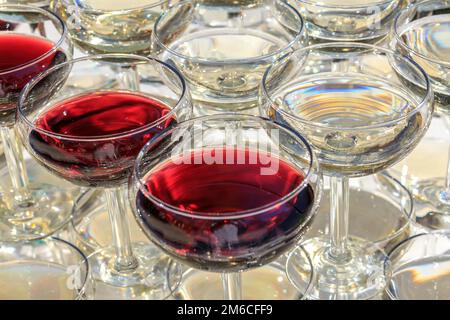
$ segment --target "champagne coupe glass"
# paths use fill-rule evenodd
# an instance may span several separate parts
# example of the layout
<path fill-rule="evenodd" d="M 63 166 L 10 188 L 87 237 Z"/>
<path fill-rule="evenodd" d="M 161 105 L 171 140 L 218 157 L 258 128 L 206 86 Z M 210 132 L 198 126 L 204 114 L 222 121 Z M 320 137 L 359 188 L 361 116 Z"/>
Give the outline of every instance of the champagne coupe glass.
<path fill-rule="evenodd" d="M 12 191 L 4 190 L 0 202 L 0 239 L 7 241 L 36 239 L 46 237 L 63 227 L 70 219 L 70 209 L 72 205 L 72 194 L 67 190 L 48 184 L 30 184 L 27 173 L 21 146 L 16 135 L 15 123 L 16 109 L 21 89 L 35 76 L 49 68 L 70 59 L 73 50 L 66 36 L 66 29 L 62 21 L 54 14 L 38 7 L 13 4 L 0 4 L 0 128 L 4 152 L 11 181 Z M 36 23 L 41 26 L 37 30 Z"/>
<path fill-rule="evenodd" d="M 168 65 L 157 60 L 134 55 L 109 54 L 80 58 L 57 66 L 43 73 L 28 84 L 22 93 L 19 105 L 19 127 L 22 140 L 31 154 L 43 166 L 56 175 L 80 186 L 104 189 L 113 235 L 113 245 L 99 250 L 88 257 L 96 285 L 95 298 L 121 299 L 166 298 L 172 288 L 166 281 L 166 272 L 170 265 L 170 259 L 149 243 L 131 243 L 126 215 L 127 206 L 122 193 L 135 159 L 139 151 L 150 138 L 175 123 L 190 118 L 192 108 L 186 85 L 179 72 Z M 140 83 L 140 90 L 115 82 L 116 74 L 110 66 L 118 64 L 134 70 L 138 76 L 143 69 L 153 68 L 165 75 L 159 82 Z M 89 89 L 77 86 L 78 77 L 88 70 L 93 70 L 112 80 L 103 88 Z M 164 85 L 165 77 L 172 77 L 171 87 Z"/>
<path fill-rule="evenodd" d="M 415 235 L 399 244 L 389 254 L 389 259 L 385 265 L 385 272 L 390 278 L 386 291 L 389 299 L 396 300 L 450 300 L 450 276 L 448 271 L 450 262 L 450 230 L 433 231 L 433 232 Z"/>
<path fill-rule="evenodd" d="M 306 140 L 293 130 L 266 119 L 249 115 L 221 114 L 194 119 L 177 125 L 156 137 L 145 146 L 136 160 L 133 177 L 129 185 L 129 192 L 136 219 L 148 237 L 163 250 L 182 263 L 200 270 L 223 273 L 224 297 L 228 299 L 241 299 L 241 271 L 265 265 L 276 259 L 297 243 L 309 227 L 315 214 L 321 193 L 320 177 L 316 160 Z M 183 287 L 183 279 L 179 287 Z M 310 279 L 309 273 L 305 278 Z"/>
<path fill-rule="evenodd" d="M 86 54 L 105 54 L 112 53 L 135 54 L 146 56 L 150 55 L 151 42 L 150 40 L 155 20 L 165 8 L 169 6 L 170 1 L 164 0 L 66 0 L 53 0 L 50 7 L 55 12 L 64 20 L 68 28 L 70 37 L 77 49 Z M 158 82 L 160 78 L 159 73 L 153 74 L 154 68 L 142 68 L 139 75 L 135 75 L 135 70 L 126 68 L 120 65 L 111 65 L 117 74 L 116 81 L 122 82 L 125 86 L 139 90 L 139 84 L 136 79 L 154 81 Z M 91 73 L 85 71 L 83 77 L 79 77 L 78 86 L 97 87 L 101 88 L 113 79 L 111 79 L 91 70 Z M 90 235 L 88 241 L 92 242 L 101 236 L 100 232 L 102 224 L 97 220 L 90 220 L 88 216 L 81 222 L 89 225 L 90 230 L 95 230 Z M 98 210 L 109 211 L 104 201 L 103 208 Z"/>
<path fill-rule="evenodd" d="M 192 95 L 196 103 L 196 112 L 202 116 L 225 111 L 230 112 L 251 113 L 257 105 L 258 88 L 265 70 L 279 57 L 305 44 L 307 37 L 301 15 L 287 2 L 279 0 L 264 0 L 262 1 L 217 3 L 213 1 L 183 1 L 164 12 L 156 21 L 152 40 L 154 53 L 162 60 L 177 67 L 182 72 L 190 86 Z"/>
<path fill-rule="evenodd" d="M 316 283 L 310 294 L 312 299 L 365 299 L 372 298 L 385 288 L 383 269 L 385 254 L 381 248 L 366 240 L 348 235 L 349 209 L 349 178 L 370 175 L 392 166 L 412 151 L 428 128 L 434 110 L 432 89 L 426 74 L 417 64 L 405 57 L 390 50 L 366 44 L 344 42 L 315 45 L 285 56 L 267 70 L 264 76 L 261 97 L 261 112 L 273 119 L 291 126 L 306 136 L 316 151 L 322 172 L 331 178 L 330 208 L 330 238 L 320 237 L 309 240 L 304 245 L 314 261 Z M 295 285 L 302 288 L 301 281 Z M 283 69 L 283 77 L 278 76 Z"/>
<path fill-rule="evenodd" d="M 1 289 L 0 294 L 0 300 L 79 300 L 86 299 L 92 287 L 88 263 L 85 256 L 78 248 L 67 242 L 57 238 L 51 237 L 43 240 L 16 242 L 0 242 L 0 285 Z"/>
<path fill-rule="evenodd" d="M 384 40 L 389 33 L 395 17 L 403 6 L 403 0 L 324 0 L 320 1 L 312 0 L 293 0 L 292 3 L 295 7 L 305 19 L 309 37 L 312 43 L 318 43 L 340 41 L 355 41 L 375 44 Z"/>
<path fill-rule="evenodd" d="M 420 2 L 405 9 L 396 19 L 395 24 L 394 38 L 391 44 L 393 49 L 409 57 L 422 67 L 430 77 L 434 91 L 438 115 L 433 122 L 433 126 L 438 125 L 440 121 L 450 130 L 450 0 L 432 0 L 430 1 Z M 433 229 L 450 229 L 450 150 L 448 136 L 444 129 L 441 135 L 447 139 L 446 143 L 449 156 L 447 163 L 446 178 L 429 179 L 416 182 L 413 186 L 416 195 L 416 204 L 422 213 L 417 216 L 417 221 L 420 225 Z M 415 154 L 405 162 L 413 161 Z"/>
<path fill-rule="evenodd" d="M 168 8 L 170 1 L 164 0 L 130 0 L 126 1 L 120 0 L 55 0 L 52 5 L 52 9 L 65 21 L 68 27 L 71 38 L 76 46 L 86 53 L 91 54 L 119 53 L 136 54 L 146 56 L 150 55 L 151 44 L 150 39 L 155 21 L 164 9 Z"/>

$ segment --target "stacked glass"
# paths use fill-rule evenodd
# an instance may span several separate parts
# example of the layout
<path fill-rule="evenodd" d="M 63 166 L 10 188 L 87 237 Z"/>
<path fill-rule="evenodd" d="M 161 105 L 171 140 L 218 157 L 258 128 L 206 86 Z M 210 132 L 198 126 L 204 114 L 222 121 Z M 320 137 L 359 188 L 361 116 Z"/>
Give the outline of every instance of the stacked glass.
<path fill-rule="evenodd" d="M 366 0 L 312 2 L 300 0 L 291 2 L 262 0 L 246 1 L 183 1 L 172 6 L 168 1 L 55 0 L 50 5 L 67 24 L 72 42 L 86 54 L 102 54 L 73 60 L 65 26 L 59 18 L 42 9 L 17 5 L 0 5 L 0 41 L 18 33 L 50 43 L 47 49 L 12 66 L 1 66 L 4 147 L 14 190 L 1 204 L 0 233 L 0 275 L 16 271 L 24 261 L 32 271 L 23 281 L 33 284 L 35 275 L 44 270 L 58 287 L 62 269 L 76 267 L 77 284 L 55 298 L 198 298 L 198 293 L 225 299 L 255 298 L 241 287 L 241 271 L 262 267 L 259 276 L 287 274 L 297 290 L 291 297 L 321 299 L 368 299 L 379 295 L 388 284 L 388 298 L 443 297 L 446 284 L 437 275 L 414 292 L 406 275 L 429 265 L 445 267 L 448 235 L 442 231 L 397 242 L 408 235 L 412 206 L 411 195 L 400 183 L 387 174 L 368 176 L 395 165 L 414 149 L 429 126 L 433 113 L 433 86 L 439 108 L 448 113 L 447 18 L 448 1 L 431 0 L 408 7 L 396 18 L 391 38 L 387 35 L 404 1 Z M 54 174 L 78 186 L 104 189 L 106 206 L 95 190 L 84 191 L 73 208 L 75 231 L 89 227 L 87 212 L 108 208 L 113 246 L 99 248 L 95 236 L 80 242 L 93 252 L 86 258 L 77 248 L 55 237 L 41 242 L 26 241 L 46 237 L 66 225 L 71 215 L 71 198 L 46 188 L 46 196 L 37 202 L 45 186 L 29 187 L 14 127 L 17 102 L 22 88 L 17 118 L 21 140 L 38 163 Z M 400 225 L 389 235 L 362 228 L 348 235 L 349 214 L 356 214 L 349 206 L 349 178 L 356 178 L 353 191 L 370 196 L 375 208 L 384 206 L 383 199 L 400 212 Z M 444 183 L 433 181 L 416 188 L 434 206 L 429 215 L 417 221 L 431 228 L 444 228 L 448 225 L 449 179 Z M 322 193 L 320 172 L 330 177 L 329 208 L 322 206 L 322 213 L 330 212 L 330 240 L 315 236 L 286 256 L 286 251 L 298 244 L 313 223 Z M 154 245 L 131 241 L 124 187 L 130 174 L 129 198 L 136 221 Z M 389 37 L 394 51 L 356 42 L 380 42 Z M 352 41 L 307 47 L 307 30 L 312 42 Z M 207 115 L 194 120 L 188 85 L 191 89 L 197 115 Z M 431 242 L 433 247 L 420 255 L 416 249 Z M 201 284 L 206 279 L 215 279 L 208 292 Z M 21 248 L 31 248 L 28 254 L 12 254 Z M 259 113 L 273 120 L 242 114 Z M 187 265 L 185 269 L 162 252 Z M 221 274 L 224 295 L 217 284 Z M 156 55 L 160 60 L 139 56 Z M 33 252 L 47 252 L 44 258 Z M 227 162 L 234 156 L 238 163 Z M 48 5 L 38 0 L 36 6 Z"/>
<path fill-rule="evenodd" d="M 426 74 L 415 62 L 390 50 L 374 46 L 354 43 L 331 43 L 308 47 L 286 55 L 266 71 L 261 90 L 261 112 L 271 118 L 290 126 L 303 133 L 315 149 L 323 173 L 331 178 L 330 213 L 330 239 L 318 238 L 310 239 L 304 244 L 313 261 L 316 278 L 310 297 L 317 299 L 366 299 L 375 297 L 383 291 L 387 280 L 384 276 L 383 267 L 386 255 L 381 248 L 363 239 L 348 236 L 349 192 L 349 178 L 370 175 L 390 167 L 410 153 L 421 139 L 429 125 L 434 110 L 432 89 Z M 290 278 L 302 289 L 306 284 L 294 274 Z M 294 257 L 288 264 L 296 262 Z"/>
<path fill-rule="evenodd" d="M 443 122 L 444 127 L 441 135 L 445 140 L 443 146 L 449 150 L 446 168 L 445 177 L 425 180 L 414 181 L 412 187 L 416 196 L 416 205 L 422 214 L 417 216 L 417 222 L 424 227 L 431 229 L 450 229 L 450 159 L 449 136 L 445 129 L 450 130 L 450 49 L 450 16 L 448 12 L 450 8 L 450 1 L 424 1 L 405 9 L 397 18 L 395 23 L 394 38 L 390 45 L 397 51 L 409 57 L 422 67 L 428 74 L 433 86 L 438 114 L 433 122 L 438 127 L 439 122 Z M 413 154 L 410 159 L 406 159 L 405 164 L 411 163 L 419 155 Z M 407 174 L 414 175 L 414 170 Z"/>

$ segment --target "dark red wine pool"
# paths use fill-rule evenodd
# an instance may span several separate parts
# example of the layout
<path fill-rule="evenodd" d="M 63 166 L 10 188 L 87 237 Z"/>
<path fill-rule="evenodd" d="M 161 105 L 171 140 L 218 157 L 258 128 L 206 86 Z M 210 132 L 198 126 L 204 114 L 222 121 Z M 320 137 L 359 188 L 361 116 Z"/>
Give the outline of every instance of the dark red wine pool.
<path fill-rule="evenodd" d="M 232 217 L 232 214 L 273 204 L 296 189 L 304 179 L 304 174 L 286 162 L 274 157 L 272 160 L 280 161 L 276 175 L 261 175 L 261 168 L 266 167 L 259 160 L 254 164 L 247 160 L 244 164 L 177 164 L 173 161 L 163 164 L 155 172 L 151 172 L 147 177 L 145 185 L 146 191 L 161 201 L 183 211 L 185 216 L 164 208 L 148 198 L 140 190 L 137 196 L 136 203 L 138 214 L 147 232 L 156 242 L 174 255 L 197 268 L 216 270 L 239 269 L 263 264 L 283 253 L 306 228 L 314 201 L 314 193 L 309 184 L 291 199 L 255 214 L 241 217 Z M 233 152 L 245 152 L 246 159 L 258 158 L 257 151 L 243 150 Z M 202 150 L 191 153 L 191 163 L 195 163 L 193 158 L 203 157 Z M 214 151 L 226 154 L 226 149 Z"/>

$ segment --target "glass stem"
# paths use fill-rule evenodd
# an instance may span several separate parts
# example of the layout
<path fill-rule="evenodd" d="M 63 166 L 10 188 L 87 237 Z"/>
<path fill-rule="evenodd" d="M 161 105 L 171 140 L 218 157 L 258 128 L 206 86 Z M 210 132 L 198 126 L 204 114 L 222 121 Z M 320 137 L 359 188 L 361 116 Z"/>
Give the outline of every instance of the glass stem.
<path fill-rule="evenodd" d="M 224 293 L 224 299 L 227 300 L 242 300 L 242 294 L 241 277 L 241 273 L 222 273 L 222 278 Z"/>
<path fill-rule="evenodd" d="M 105 191 L 106 199 L 110 221 L 112 228 L 113 243 L 116 255 L 114 268 L 118 272 L 125 272 L 133 270 L 138 266 L 137 259 L 134 257 L 132 249 L 130 234 L 128 223 L 126 216 L 127 208 L 125 200 L 124 193 L 122 188 L 116 188 L 114 189 L 106 189 Z"/>
<path fill-rule="evenodd" d="M 139 82 L 139 75 L 135 67 L 125 66 L 119 66 L 117 70 L 118 74 L 119 83 L 122 89 L 132 91 L 139 91 L 140 87 Z"/>
<path fill-rule="evenodd" d="M 448 204 L 450 205 L 450 147 L 449 145 L 449 150 L 447 164 L 447 168 L 445 184 L 445 188 L 440 194 L 440 199 L 443 203 Z M 447 127 L 448 132 L 450 132 L 450 114 L 443 114 L 443 118 L 445 123 Z"/>
<path fill-rule="evenodd" d="M 15 206 L 21 208 L 27 208 L 33 205 L 32 197 L 29 188 L 29 181 L 25 165 L 22 146 L 16 132 L 15 127 L 1 127 L 1 133 L 3 144 L 4 153 L 14 193 L 14 198 Z"/>
<path fill-rule="evenodd" d="M 347 247 L 349 216 L 349 181 L 347 177 L 331 177 L 330 214 L 330 229 L 331 245 L 328 254 L 333 261 L 340 264 L 347 262 L 352 258 Z"/>

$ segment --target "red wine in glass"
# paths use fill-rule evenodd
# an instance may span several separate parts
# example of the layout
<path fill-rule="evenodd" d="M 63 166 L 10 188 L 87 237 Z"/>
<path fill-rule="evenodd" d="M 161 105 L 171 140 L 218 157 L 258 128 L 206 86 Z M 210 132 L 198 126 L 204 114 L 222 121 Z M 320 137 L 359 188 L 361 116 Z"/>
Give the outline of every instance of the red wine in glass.
<path fill-rule="evenodd" d="M 55 44 L 47 39 L 31 35 L 7 32 L 0 32 L 0 124 L 5 125 L 10 125 L 14 123 L 15 113 L 18 98 L 20 93 L 23 88 L 32 78 L 51 67 L 67 60 L 67 56 L 61 49 L 54 50 Z"/>
<path fill-rule="evenodd" d="M 113 187 L 126 181 L 137 154 L 147 141 L 166 128 L 176 122 L 175 117 L 169 114 L 172 110 L 160 101 L 143 95 L 127 92 L 118 92 L 105 91 L 93 92 L 73 97 L 59 103 L 40 115 L 35 122 L 35 127 L 42 130 L 32 130 L 29 136 L 29 143 L 36 157 L 45 166 L 60 176 L 79 185 L 95 187 Z M 61 137 L 47 134 L 43 130 L 55 134 L 65 135 Z"/>
<path fill-rule="evenodd" d="M 156 170 L 146 176 L 144 187 L 147 194 L 185 213 L 181 214 L 165 208 L 139 191 L 136 198 L 136 207 L 141 223 L 154 241 L 169 253 L 193 267 L 213 271 L 232 271 L 263 265 L 275 259 L 289 248 L 306 230 L 309 225 L 315 196 L 312 187 L 308 185 L 291 199 L 265 209 L 261 209 L 258 214 L 243 215 L 239 212 L 263 207 L 277 202 L 289 194 L 304 181 L 305 174 L 286 162 L 272 155 L 272 160 L 278 161 L 278 169 L 274 175 L 261 175 L 261 168 L 266 167 L 259 159 L 258 151 L 230 149 L 223 148 L 213 151 L 221 153 L 220 158 L 228 152 L 233 152 L 236 160 L 238 152 L 244 153 L 245 164 L 212 164 L 200 163 L 205 151 L 201 150 L 193 151 L 190 155 L 190 164 L 170 161 L 158 166 Z M 240 216 L 232 218 L 234 212 Z M 251 163 L 250 158 L 259 160 Z"/>

